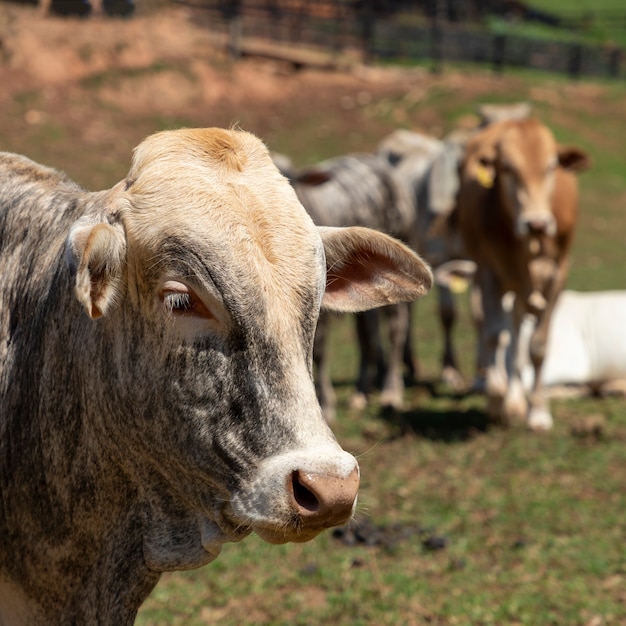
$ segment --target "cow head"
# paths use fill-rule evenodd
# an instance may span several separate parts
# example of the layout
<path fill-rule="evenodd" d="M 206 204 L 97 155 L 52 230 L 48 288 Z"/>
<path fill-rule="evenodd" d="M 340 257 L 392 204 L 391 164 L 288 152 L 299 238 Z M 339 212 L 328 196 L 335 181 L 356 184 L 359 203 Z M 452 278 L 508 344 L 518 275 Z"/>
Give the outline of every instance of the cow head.
<path fill-rule="evenodd" d="M 555 174 L 558 167 L 574 171 L 582 171 L 588 167 L 589 158 L 579 147 L 559 146 L 550 130 L 533 118 L 495 123 L 474 136 L 468 144 L 464 165 L 464 175 L 486 190 L 494 189 L 500 196 L 502 204 L 508 211 L 518 236 L 544 235 L 553 236 L 556 232 L 556 221 L 552 211 L 552 200 L 555 183 Z"/>
<path fill-rule="evenodd" d="M 325 528 L 348 521 L 355 506 L 360 473 L 355 459 L 340 448 L 321 414 L 312 383 L 312 345 L 320 306 L 337 311 L 356 311 L 395 302 L 413 300 L 427 292 L 432 280 L 430 270 L 416 254 L 388 236 L 365 229 L 316 229 L 259 140 L 244 132 L 209 129 L 166 132 L 151 136 L 137 148 L 127 180 L 97 198 L 90 214 L 74 225 L 67 243 L 68 258 L 75 273 L 75 294 L 87 313 L 78 332 L 94 338 L 85 344 L 98 346 L 84 357 L 105 372 L 92 418 L 99 440 L 140 491 L 146 510 L 145 558 L 157 570 L 194 567 L 214 558 L 223 542 L 237 540 L 253 531 L 271 543 L 309 540 Z"/>

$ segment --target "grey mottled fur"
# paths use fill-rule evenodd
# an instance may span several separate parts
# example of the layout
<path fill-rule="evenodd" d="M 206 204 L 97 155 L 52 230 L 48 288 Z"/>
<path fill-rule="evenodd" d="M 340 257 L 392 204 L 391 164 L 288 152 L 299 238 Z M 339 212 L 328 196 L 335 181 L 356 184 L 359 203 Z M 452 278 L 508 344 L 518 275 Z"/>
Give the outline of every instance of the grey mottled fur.
<path fill-rule="evenodd" d="M 316 224 L 326 226 L 365 226 L 387 233 L 415 247 L 415 216 L 412 200 L 403 186 L 399 185 L 385 159 L 378 155 L 363 153 L 357 153 L 335 157 L 299 171 L 293 167 L 288 156 L 274 154 L 274 161 L 291 182 L 301 202 Z M 378 337 L 371 332 L 372 316 L 377 316 L 378 312 L 357 313 L 356 322 L 360 354 L 359 372 L 356 387 L 357 398 L 365 398 L 376 378 L 383 387 L 382 402 L 398 407 L 402 401 L 403 383 L 400 368 L 405 344 L 408 338 L 407 327 L 409 312 L 406 303 L 388 306 L 382 311 L 389 319 L 392 353 L 389 366 L 385 363 Z M 317 372 L 316 382 L 319 400 L 329 422 L 334 419 L 336 400 L 330 376 L 327 340 L 331 315 L 323 312 L 318 321 L 314 354 Z"/>
<path fill-rule="evenodd" d="M 283 283 L 272 297 L 285 318 L 274 324 L 264 290 L 268 288 L 244 254 L 234 255 L 215 224 L 186 224 L 184 200 L 212 199 L 210 190 L 199 185 L 197 194 L 189 197 L 179 175 L 188 161 L 190 175 L 202 180 L 204 146 L 188 133 L 194 144 L 179 152 L 180 172 L 164 170 L 162 182 L 142 199 L 150 204 L 166 193 L 165 206 L 173 212 L 172 225 L 158 229 L 158 217 L 144 219 L 144 230 L 155 229 L 150 250 L 145 236 L 135 229 L 138 210 L 133 206 L 135 181 L 130 179 L 105 192 L 87 192 L 60 173 L 13 154 L 0 153 L 0 624 L 129 624 L 163 571 L 199 567 L 215 558 L 223 542 L 241 539 L 256 528 L 253 514 L 281 532 L 298 519 L 285 518 L 282 511 L 286 478 L 299 468 L 321 471 L 356 472 L 354 459 L 340 449 L 321 416 L 311 378 L 313 333 L 324 288 L 325 266 L 321 241 L 316 234 L 266 265 Z M 89 319 L 73 292 L 81 261 L 67 236 L 77 224 L 100 223 L 127 245 L 117 295 L 101 319 Z M 227 332 L 182 342 L 172 331 L 154 294 L 159 277 L 175 273 L 218 293 L 229 316 Z M 254 144 L 277 190 L 294 205 L 294 228 L 315 234 L 315 229 L 266 155 Z M 115 272 L 115 266 L 88 267 L 93 285 Z M 285 285 L 302 259 L 309 272 L 294 288 Z M 282 463 L 274 485 L 267 459 Z"/>

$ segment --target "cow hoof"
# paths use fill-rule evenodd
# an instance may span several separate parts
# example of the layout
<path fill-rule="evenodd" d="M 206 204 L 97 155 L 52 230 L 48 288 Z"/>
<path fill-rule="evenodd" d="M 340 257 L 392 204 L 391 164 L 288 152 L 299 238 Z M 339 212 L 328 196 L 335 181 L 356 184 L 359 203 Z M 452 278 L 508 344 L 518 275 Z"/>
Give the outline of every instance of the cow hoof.
<path fill-rule="evenodd" d="M 504 402 L 504 412 L 510 422 L 523 423 L 525 422 L 528 411 L 528 403 L 522 386 L 520 380 L 512 380 L 510 384 L 508 392 Z"/>
<path fill-rule="evenodd" d="M 361 392 L 355 392 L 351 397 L 349 401 L 349 406 L 351 410 L 361 411 L 365 409 L 367 405 L 367 398 L 365 394 Z"/>
<path fill-rule="evenodd" d="M 553 426 L 553 419 L 549 410 L 544 408 L 540 408 L 538 409 L 532 409 L 530 412 L 527 425 L 529 429 L 535 432 L 551 430 Z"/>
<path fill-rule="evenodd" d="M 466 386 L 464 378 L 456 368 L 447 366 L 443 369 L 441 377 L 442 382 L 447 385 L 451 387 L 453 390 L 458 391 L 464 390 Z"/>
<path fill-rule="evenodd" d="M 508 388 L 508 381 L 506 375 L 503 373 L 494 369 L 487 372 L 485 383 L 485 393 L 491 398 L 498 398 L 501 402 L 506 395 Z"/>
<path fill-rule="evenodd" d="M 390 408 L 396 410 L 401 410 L 403 407 L 403 403 L 402 394 L 394 391 L 384 391 L 380 397 L 380 402 L 382 407 L 386 408 Z"/>

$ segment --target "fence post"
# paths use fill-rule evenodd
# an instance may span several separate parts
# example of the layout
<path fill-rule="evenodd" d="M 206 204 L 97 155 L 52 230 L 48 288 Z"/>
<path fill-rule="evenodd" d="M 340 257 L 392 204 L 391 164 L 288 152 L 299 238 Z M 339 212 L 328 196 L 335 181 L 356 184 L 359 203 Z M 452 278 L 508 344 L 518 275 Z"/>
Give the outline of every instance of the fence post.
<path fill-rule="evenodd" d="M 441 24 L 441 15 L 443 10 L 443 6 L 441 0 L 435 0 L 434 6 L 434 10 L 431 22 L 430 39 L 430 49 L 432 65 L 431 68 L 431 73 L 438 74 L 442 72 L 443 51 L 443 34 Z"/>
<path fill-rule="evenodd" d="M 620 66 L 622 58 L 622 50 L 617 47 L 613 47 L 609 52 L 609 69 L 608 73 L 611 78 L 618 78 L 620 73 Z"/>
<path fill-rule="evenodd" d="M 582 64 L 583 49 L 582 45 L 578 43 L 574 43 L 570 48 L 569 60 L 568 67 L 568 72 L 571 78 L 577 79 L 581 76 Z"/>
<path fill-rule="evenodd" d="M 364 63 L 370 63 L 372 56 L 372 45 L 374 29 L 374 21 L 372 0 L 364 0 L 362 6 L 362 58 Z"/>
<path fill-rule="evenodd" d="M 230 0 L 222 5 L 222 11 L 224 18 L 228 21 L 229 35 L 228 51 L 231 57 L 236 60 L 240 58 L 242 54 L 241 46 L 242 32 L 242 24 L 240 0 Z"/>
<path fill-rule="evenodd" d="M 494 72 L 501 74 L 503 70 L 506 44 L 506 38 L 504 34 L 495 34 L 493 40 L 493 52 L 492 63 Z"/>

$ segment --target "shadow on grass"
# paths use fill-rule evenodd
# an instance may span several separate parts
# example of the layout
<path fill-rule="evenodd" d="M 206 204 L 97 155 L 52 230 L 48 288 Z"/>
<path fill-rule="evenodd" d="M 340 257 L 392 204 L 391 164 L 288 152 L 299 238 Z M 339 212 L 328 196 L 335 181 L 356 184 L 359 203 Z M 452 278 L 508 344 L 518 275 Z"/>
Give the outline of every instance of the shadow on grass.
<path fill-rule="evenodd" d="M 435 441 L 440 441 L 452 443 L 466 441 L 486 432 L 493 426 L 484 412 L 477 409 L 457 410 L 444 409 L 446 410 L 420 409 L 403 412 L 388 408 L 383 408 L 380 412 L 380 417 L 394 427 L 398 437 L 410 433 Z"/>
<path fill-rule="evenodd" d="M 452 442 L 466 441 L 480 434 L 486 433 L 494 424 L 483 410 L 471 407 L 456 406 L 437 408 L 430 407 L 426 408 L 416 408 L 406 411 L 400 411 L 384 406 L 379 413 L 379 417 L 394 427 L 399 436 L 410 433 L 435 441 Z M 439 383 L 428 381 L 420 381 L 417 386 L 426 389 L 432 398 L 442 400 L 448 400 L 454 403 L 459 403 L 474 395 L 470 392 L 459 392 L 444 388 Z"/>

